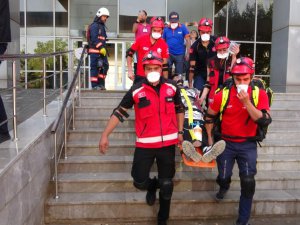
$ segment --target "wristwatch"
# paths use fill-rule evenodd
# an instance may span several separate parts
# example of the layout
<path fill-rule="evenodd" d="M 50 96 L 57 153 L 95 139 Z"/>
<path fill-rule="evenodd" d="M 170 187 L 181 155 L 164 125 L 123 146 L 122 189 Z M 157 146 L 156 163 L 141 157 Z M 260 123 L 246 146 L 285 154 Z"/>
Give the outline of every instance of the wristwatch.
<path fill-rule="evenodd" d="M 178 134 L 184 134 L 184 131 L 178 131 Z"/>

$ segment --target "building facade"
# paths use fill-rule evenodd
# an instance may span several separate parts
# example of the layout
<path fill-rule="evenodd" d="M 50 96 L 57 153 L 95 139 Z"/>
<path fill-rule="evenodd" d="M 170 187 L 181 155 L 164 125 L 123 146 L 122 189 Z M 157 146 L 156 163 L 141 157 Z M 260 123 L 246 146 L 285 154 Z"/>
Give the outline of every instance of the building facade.
<path fill-rule="evenodd" d="M 285 1 L 275 0 L 190 0 L 186 1 L 176 0 L 157 0 L 149 1 L 127 0 L 19 0 L 20 15 L 20 52 L 29 53 L 35 53 L 37 49 L 42 44 L 51 46 L 50 51 L 54 51 L 72 49 L 80 47 L 85 35 L 85 30 L 87 26 L 93 19 L 98 8 L 105 7 L 109 9 L 111 15 L 107 23 L 108 33 L 110 40 L 109 48 L 111 65 L 109 75 L 115 79 L 112 81 L 116 87 L 127 76 L 121 76 L 126 72 L 125 61 L 123 51 L 129 46 L 133 39 L 133 35 L 131 29 L 139 10 L 144 9 L 148 12 L 148 20 L 153 16 L 160 16 L 167 19 L 170 11 L 178 11 L 181 23 L 198 21 L 202 17 L 208 17 L 213 19 L 214 23 L 214 28 L 213 30 L 215 35 L 224 35 L 241 44 L 241 55 L 252 57 L 256 63 L 256 74 L 267 78 L 271 77 L 271 85 L 274 84 L 276 90 L 278 85 L 272 82 L 273 76 L 272 71 L 276 72 L 270 65 L 277 67 L 276 54 L 274 57 L 275 62 L 271 64 L 272 51 L 279 51 L 277 46 L 272 46 L 272 34 L 280 27 L 283 20 L 299 7 L 296 0 L 289 0 Z M 28 68 L 28 65 L 22 65 L 22 71 L 35 70 L 35 68 Z M 289 18 L 294 19 L 293 26 L 295 21 L 299 21 L 297 17 L 297 13 L 293 13 Z M 285 69 L 285 73 L 293 73 L 287 62 L 285 66 L 290 69 Z M 294 83 L 300 78 L 284 79 Z M 278 90 L 285 92 L 286 87 L 280 87 Z M 282 84 L 282 80 L 275 79 L 273 80 Z M 188 29 L 198 29 L 192 26 Z M 55 67 L 49 69 L 55 72 Z M 288 22 L 287 26 L 291 25 L 292 22 Z M 15 5 L 15 1 L 9 1 Z"/>

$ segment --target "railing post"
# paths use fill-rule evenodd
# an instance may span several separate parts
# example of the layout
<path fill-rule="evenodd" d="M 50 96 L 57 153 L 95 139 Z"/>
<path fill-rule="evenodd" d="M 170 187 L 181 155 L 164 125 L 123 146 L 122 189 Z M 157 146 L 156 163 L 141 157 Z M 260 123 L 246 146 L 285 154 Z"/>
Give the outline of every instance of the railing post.
<path fill-rule="evenodd" d="M 72 99 L 72 124 L 73 130 L 77 129 L 75 127 L 75 88 L 77 87 L 74 87 L 73 89 L 73 93 L 72 96 L 73 94 Z"/>
<path fill-rule="evenodd" d="M 58 173 L 57 169 L 58 171 L 57 165 L 58 167 L 57 154 L 57 134 L 55 131 L 54 138 L 54 160 L 55 160 L 54 164 L 56 165 L 54 165 L 55 169 L 54 167 L 55 172 L 54 176 L 55 182 L 55 197 L 53 198 L 57 199 L 59 198 L 58 193 Z"/>
<path fill-rule="evenodd" d="M 60 100 L 63 101 L 63 79 L 62 81 L 63 77 L 62 74 L 63 76 L 62 65 L 62 55 L 60 55 Z"/>
<path fill-rule="evenodd" d="M 79 69 L 78 80 L 78 105 L 81 106 L 81 81 L 82 75 L 81 77 L 81 72 Z"/>
<path fill-rule="evenodd" d="M 64 141 L 65 145 L 64 143 L 65 149 L 64 147 L 65 153 L 65 158 L 66 160 L 68 156 L 67 153 L 67 124 L 68 126 L 67 121 L 67 110 L 65 107 L 64 114 L 64 125 L 65 123 L 64 130 Z"/>
<path fill-rule="evenodd" d="M 84 80 L 83 83 L 84 81 L 83 86 L 85 89 L 86 87 L 86 59 L 84 56 L 83 62 L 84 68 L 83 72 L 84 70 L 83 74 Z"/>
<path fill-rule="evenodd" d="M 16 87 L 17 89 L 16 84 L 16 62 L 14 59 L 13 64 L 13 129 L 14 137 L 14 141 L 17 141 L 18 140 L 17 133 L 17 121 L 16 104 Z"/>
<path fill-rule="evenodd" d="M 43 116 L 47 116 L 46 111 L 46 59 L 44 56 L 43 61 Z"/>

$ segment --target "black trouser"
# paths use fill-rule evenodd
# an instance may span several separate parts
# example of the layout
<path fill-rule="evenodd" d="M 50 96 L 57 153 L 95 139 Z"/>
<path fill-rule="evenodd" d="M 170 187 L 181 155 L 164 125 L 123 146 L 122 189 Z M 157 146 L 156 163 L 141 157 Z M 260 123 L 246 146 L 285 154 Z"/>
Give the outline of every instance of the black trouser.
<path fill-rule="evenodd" d="M 2 99 L 1 94 L 0 97 L 0 124 L 1 124 L 3 125 L 0 125 L 0 135 L 2 134 L 7 135 L 8 133 L 8 129 L 7 122 L 4 123 L 4 124 L 1 123 L 7 120 L 7 116 L 6 113 Z"/>
<path fill-rule="evenodd" d="M 152 148 L 154 149 L 146 148 L 142 148 L 136 147 L 135 150 L 132 168 L 131 174 L 133 178 L 134 182 L 140 183 L 144 183 L 145 181 L 149 180 L 150 171 L 154 163 L 154 160 L 156 160 L 158 175 L 158 180 L 167 179 L 173 179 L 175 172 L 175 145 L 165 147 L 161 148 Z M 160 205 L 157 219 L 160 221 L 166 221 L 169 217 L 170 208 L 171 200 L 167 200 L 161 197 L 161 192 L 159 201 Z"/>
<path fill-rule="evenodd" d="M 1 95 L 0 96 L 0 134 L 2 134 L 7 135 L 8 133 L 8 129 L 7 122 L 3 124 L 1 123 L 7 120 L 7 117 L 5 109 Z M 4 54 L 5 50 L 6 52 L 7 47 L 7 43 L 0 43 L 0 55 Z M 0 61 L 0 66 L 1 64 L 1 59 Z"/>

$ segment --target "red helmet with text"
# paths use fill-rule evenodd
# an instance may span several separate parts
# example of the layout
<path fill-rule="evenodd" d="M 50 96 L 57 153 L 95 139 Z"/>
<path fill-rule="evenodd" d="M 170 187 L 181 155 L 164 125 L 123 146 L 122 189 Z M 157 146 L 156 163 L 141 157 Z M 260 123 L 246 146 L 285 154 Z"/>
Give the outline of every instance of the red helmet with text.
<path fill-rule="evenodd" d="M 227 37 L 223 36 L 221 36 L 217 38 L 215 42 L 215 46 L 216 50 L 222 49 L 229 48 L 230 42 L 230 41 Z"/>
<path fill-rule="evenodd" d="M 156 51 L 150 51 L 146 53 L 142 60 L 142 64 L 143 66 L 148 65 L 157 65 L 162 66 L 163 62 L 163 60 L 160 54 Z"/>
<path fill-rule="evenodd" d="M 255 71 L 255 65 L 252 59 L 248 57 L 240 57 L 242 58 L 238 58 L 232 67 L 231 71 L 231 75 L 243 75 L 248 74 L 253 75 Z"/>
<path fill-rule="evenodd" d="M 207 32 L 211 32 L 212 30 L 213 23 L 211 19 L 207 18 L 201 18 L 198 24 L 198 30 L 201 31 Z"/>
<path fill-rule="evenodd" d="M 152 17 L 152 19 L 150 21 L 151 28 L 156 27 L 160 28 L 164 28 L 164 22 L 162 18 L 160 17 Z"/>

